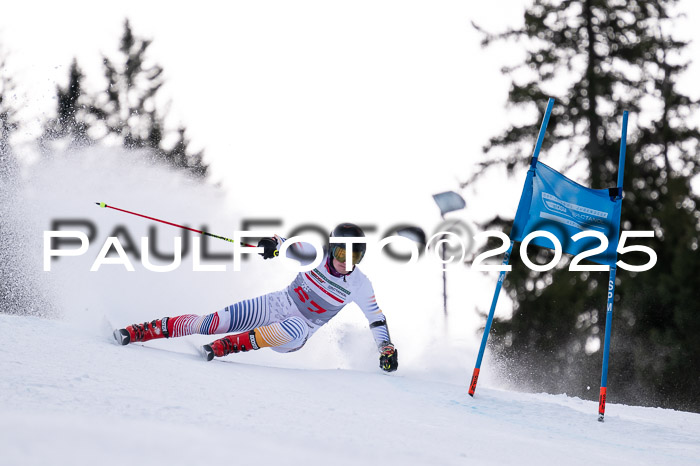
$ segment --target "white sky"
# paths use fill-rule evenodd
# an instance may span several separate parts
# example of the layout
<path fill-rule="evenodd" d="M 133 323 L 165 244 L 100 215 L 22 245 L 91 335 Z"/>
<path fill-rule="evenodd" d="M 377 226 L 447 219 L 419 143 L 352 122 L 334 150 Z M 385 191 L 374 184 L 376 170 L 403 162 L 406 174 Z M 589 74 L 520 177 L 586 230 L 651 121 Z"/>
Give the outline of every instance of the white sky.
<path fill-rule="evenodd" d="M 161 3 L 134 1 L 114 2 L 109 9 L 90 1 L 46 2 L 8 2 L 0 18 L 0 42 L 8 56 L 8 71 L 18 84 L 17 96 L 26 125 L 17 139 L 33 139 L 38 131 L 37 122 L 54 113 L 56 84 L 66 85 L 69 64 L 75 55 L 88 78 L 88 91 L 102 87 L 101 55 L 114 56 L 126 16 L 136 35 L 154 39 L 149 56 L 165 68 L 166 86 L 163 93 L 171 100 L 172 124 L 185 123 L 195 147 L 204 147 L 214 180 L 222 181 L 236 204 L 253 207 L 259 215 L 281 215 L 305 221 L 323 217 L 332 222 L 350 217 L 359 221 L 415 219 L 417 202 L 422 216 L 438 215 L 429 194 L 457 187 L 458 181 L 470 174 L 472 162 L 480 159 L 483 144 L 503 128 L 509 116 L 504 106 L 509 80 L 500 74 L 500 66 L 517 61 L 520 48 L 513 44 L 480 48 L 471 20 L 494 32 L 522 23 L 523 3 L 503 0 L 488 2 L 359 1 L 247 2 L 212 3 L 172 2 L 166 7 Z M 683 1 L 680 9 L 691 8 L 687 24 L 679 24 L 678 33 L 692 38 L 689 24 L 699 24 L 700 10 L 693 2 Z M 697 82 L 697 64 L 688 72 L 687 83 Z"/>
<path fill-rule="evenodd" d="M 149 55 L 164 67 L 174 123 L 185 123 L 195 147 L 204 147 L 214 180 L 222 180 L 235 203 L 260 215 L 298 217 L 299 221 L 313 221 L 335 211 L 328 223 L 348 218 L 369 222 L 381 219 L 391 223 L 415 219 L 415 202 L 423 202 L 421 214 L 437 219 L 438 213 L 430 194 L 455 187 L 469 173 L 471 161 L 481 157 L 480 147 L 501 124 L 507 80 L 498 71 L 502 61 L 497 54 L 481 50 L 470 19 L 494 28 L 520 21 L 522 10 L 506 0 L 476 7 L 463 2 L 236 2 L 227 6 L 184 3 L 169 4 L 167 10 L 153 2 L 124 2 L 113 3 L 109 12 L 91 2 L 11 2 L 0 17 L 0 39 L 9 54 L 8 70 L 17 82 L 23 120 L 36 122 L 55 111 L 55 84 L 65 85 L 69 65 L 74 55 L 88 77 L 88 90 L 102 84 L 101 54 L 114 55 L 127 16 L 137 36 L 154 38 Z M 34 139 L 39 128 L 27 124 L 17 139 Z"/>
<path fill-rule="evenodd" d="M 195 148 L 204 148 L 213 180 L 222 183 L 233 211 L 245 216 L 285 218 L 283 232 L 308 221 L 329 226 L 341 221 L 378 224 L 380 233 L 398 222 L 412 222 L 431 232 L 441 218 L 430 194 L 454 188 L 471 173 L 472 164 L 482 158 L 481 147 L 504 128 L 511 117 L 505 104 L 510 80 L 499 72 L 503 65 L 517 63 L 521 47 L 513 42 L 482 49 L 471 20 L 494 33 L 521 24 L 525 1 L 464 2 L 372 1 L 339 2 L 317 1 L 213 2 L 162 2 L 122 1 L 108 4 L 88 1 L 40 2 L 6 2 L 0 15 L 0 44 L 8 55 L 8 72 L 17 83 L 17 101 L 25 126 L 17 136 L 17 142 L 34 140 L 39 132 L 39 124 L 54 113 L 56 84 L 65 85 L 71 60 L 76 56 L 87 77 L 87 90 L 102 89 L 101 54 L 114 57 L 127 16 L 137 37 L 153 38 L 149 56 L 165 68 L 166 84 L 163 92 L 171 101 L 172 125 L 184 123 Z M 467 209 L 456 215 L 466 220 L 481 220 L 492 215 L 514 216 L 523 180 L 515 179 L 478 184 L 476 192 L 466 191 Z M 679 8 L 690 10 L 688 19 L 676 28 L 682 39 L 698 37 L 691 24 L 700 24 L 700 5 L 684 0 Z M 684 90 L 697 98 L 698 64 L 691 66 L 683 82 Z M 698 58 L 698 44 L 694 44 L 689 56 Z"/>

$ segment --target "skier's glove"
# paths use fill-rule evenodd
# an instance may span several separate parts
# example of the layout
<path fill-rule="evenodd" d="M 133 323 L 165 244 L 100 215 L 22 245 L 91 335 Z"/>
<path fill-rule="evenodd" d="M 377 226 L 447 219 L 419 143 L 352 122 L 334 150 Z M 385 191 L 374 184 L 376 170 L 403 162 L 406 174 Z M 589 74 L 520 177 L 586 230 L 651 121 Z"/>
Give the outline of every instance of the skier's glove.
<path fill-rule="evenodd" d="M 398 350 L 390 343 L 386 343 L 380 347 L 380 368 L 387 372 L 392 372 L 397 370 L 398 366 Z"/>
<path fill-rule="evenodd" d="M 270 237 L 260 239 L 257 246 L 264 248 L 264 252 L 259 254 L 265 259 L 270 259 L 278 256 L 279 252 L 277 249 L 278 244 L 276 240 Z"/>

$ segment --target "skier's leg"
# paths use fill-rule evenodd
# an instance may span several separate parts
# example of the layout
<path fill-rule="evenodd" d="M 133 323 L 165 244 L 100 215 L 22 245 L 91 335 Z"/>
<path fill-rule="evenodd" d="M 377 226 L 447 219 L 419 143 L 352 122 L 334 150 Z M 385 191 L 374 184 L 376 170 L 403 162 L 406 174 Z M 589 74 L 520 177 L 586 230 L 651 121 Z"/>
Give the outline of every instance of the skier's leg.
<path fill-rule="evenodd" d="M 303 346 L 309 335 L 309 327 L 306 321 L 298 316 L 292 316 L 283 320 L 259 327 L 249 331 L 224 337 L 203 347 L 207 355 L 207 359 L 212 360 L 214 356 L 221 357 L 231 353 L 237 353 L 241 351 L 255 350 L 265 347 L 271 347 L 274 351 L 287 352 L 297 350 Z"/>
<path fill-rule="evenodd" d="M 173 317 L 168 319 L 167 326 L 170 337 L 177 337 L 195 334 L 217 334 L 246 331 L 270 323 L 271 315 L 267 300 L 268 294 L 253 299 L 243 300 L 214 313 L 202 316 L 190 314 Z"/>
<path fill-rule="evenodd" d="M 125 345 L 134 342 L 142 342 L 154 339 L 177 337 L 195 334 L 216 334 L 245 331 L 271 323 L 276 315 L 270 312 L 271 308 L 268 304 L 268 294 L 252 299 L 244 300 L 229 306 L 222 310 L 214 313 L 202 316 L 193 314 L 189 314 L 172 317 L 166 317 L 141 324 L 134 324 L 114 332 L 114 337 L 120 344 Z"/>
<path fill-rule="evenodd" d="M 305 343 L 309 335 L 309 327 L 305 320 L 296 316 L 292 316 L 280 322 L 276 322 L 269 325 L 257 328 L 253 330 L 257 343 L 259 347 L 270 347 L 274 350 L 280 352 L 288 352 L 300 349 Z"/>
<path fill-rule="evenodd" d="M 289 311 L 289 316 L 291 317 L 295 316 L 298 321 L 297 322 L 302 321 L 304 328 L 303 334 L 306 335 L 302 338 L 295 338 L 281 345 L 271 347 L 272 350 L 277 352 L 284 353 L 296 351 L 302 348 L 305 344 L 320 327 L 320 326 L 315 325 L 302 316 L 296 307 L 292 307 Z"/>

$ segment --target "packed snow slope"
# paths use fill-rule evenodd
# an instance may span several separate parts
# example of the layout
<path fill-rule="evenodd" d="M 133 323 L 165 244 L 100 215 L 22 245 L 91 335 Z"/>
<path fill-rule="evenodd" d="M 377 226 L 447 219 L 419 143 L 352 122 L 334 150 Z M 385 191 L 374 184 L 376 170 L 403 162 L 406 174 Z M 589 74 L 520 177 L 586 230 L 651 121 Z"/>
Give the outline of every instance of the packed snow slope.
<path fill-rule="evenodd" d="M 208 265 L 227 265 L 227 271 L 194 272 L 194 253 L 184 254 L 180 268 L 164 273 L 150 271 L 132 254 L 133 273 L 121 264 L 103 264 L 96 273 L 90 270 L 108 237 L 116 236 L 134 251 L 144 252 L 143 239 L 151 240 L 162 253 L 171 253 L 182 230 L 95 206 L 97 201 L 224 235 L 242 229 L 243 219 L 277 214 L 279 205 L 261 205 L 255 189 L 270 190 L 269 184 L 246 183 L 250 196 L 229 198 L 210 185 L 193 182 L 133 154 L 95 148 L 85 153 L 56 154 L 24 167 L 22 179 L 16 182 L 17 198 L 7 205 L 13 220 L 15 257 L 27 260 L 23 269 L 8 275 L 12 289 L 23 292 L 23 317 L 0 314 L 0 466 L 51 465 L 96 465 L 305 464 L 440 465 L 527 464 L 700 464 L 700 414 L 616 405 L 612 386 L 604 424 L 598 423 L 596 402 L 558 396 L 500 391 L 488 350 L 475 399 L 466 393 L 478 346 L 479 309 L 489 305 L 495 277 L 482 278 L 463 267 L 450 271 L 450 315 L 445 320 L 441 307 L 441 269 L 424 257 L 411 267 L 368 254 L 361 269 L 371 277 L 401 359 L 397 373 L 383 374 L 378 367 L 378 355 L 364 316 L 353 304 L 316 333 L 299 352 L 280 355 L 267 348 L 206 363 L 196 349 L 216 337 L 198 335 L 120 347 L 111 339 L 112 327 L 185 313 L 208 314 L 239 300 L 285 288 L 297 273 L 254 256 L 236 273 L 228 260 L 209 261 Z M 327 226 L 343 221 L 376 222 L 380 227 L 371 240 L 400 218 L 352 202 L 354 211 L 303 210 L 304 217 L 285 217 L 280 234 L 311 220 Z M 55 229 L 89 231 L 94 229 L 88 250 L 80 256 L 54 258 L 46 271 L 44 232 Z M 209 253 L 231 253 L 230 243 L 211 241 Z M 402 204 L 418 213 L 419 202 L 404 198 Z M 86 222 L 81 226 L 54 226 L 71 219 Z M 595 390 L 599 373 L 584 382 Z"/>
<path fill-rule="evenodd" d="M 338 369 L 319 370 L 277 367 L 255 363 L 252 353 L 233 355 L 209 363 L 202 360 L 195 347 L 207 336 L 155 341 L 123 347 L 114 344 L 106 319 L 94 317 L 80 323 L 0 315 L 0 463 L 4 465 L 101 465 L 146 464 L 150 465 L 239 464 L 381 464 L 386 465 L 483 464 L 632 464 L 679 465 L 700 463 L 700 414 L 608 404 L 606 423 L 596 422 L 596 403 L 560 395 L 528 394 L 502 391 L 480 386 L 474 399 L 466 395 L 466 385 L 426 380 L 401 373 L 385 374 L 373 366 L 363 371 Z M 287 357 L 265 350 L 273 360 Z"/>

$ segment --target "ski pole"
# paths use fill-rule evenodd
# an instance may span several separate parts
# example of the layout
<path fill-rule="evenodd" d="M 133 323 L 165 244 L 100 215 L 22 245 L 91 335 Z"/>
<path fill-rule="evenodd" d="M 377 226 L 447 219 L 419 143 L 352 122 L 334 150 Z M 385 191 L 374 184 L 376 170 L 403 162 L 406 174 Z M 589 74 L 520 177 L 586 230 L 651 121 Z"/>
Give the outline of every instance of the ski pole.
<path fill-rule="evenodd" d="M 103 202 L 96 202 L 96 204 L 103 208 L 107 208 L 119 211 L 141 217 L 187 230 L 215 238 L 227 241 L 233 243 L 234 240 L 228 238 L 192 228 L 151 217 L 137 213 L 111 206 Z M 247 247 L 256 247 L 256 246 L 242 242 L 240 242 L 241 245 Z"/>

